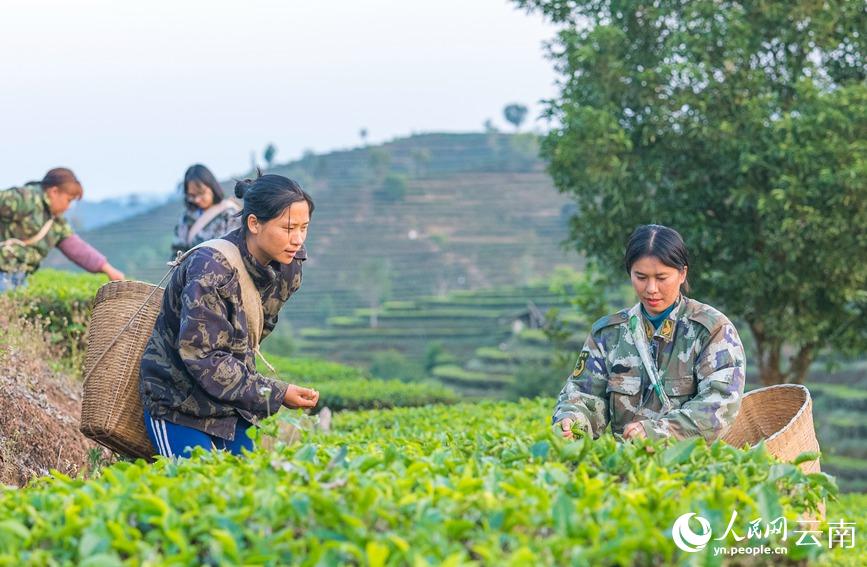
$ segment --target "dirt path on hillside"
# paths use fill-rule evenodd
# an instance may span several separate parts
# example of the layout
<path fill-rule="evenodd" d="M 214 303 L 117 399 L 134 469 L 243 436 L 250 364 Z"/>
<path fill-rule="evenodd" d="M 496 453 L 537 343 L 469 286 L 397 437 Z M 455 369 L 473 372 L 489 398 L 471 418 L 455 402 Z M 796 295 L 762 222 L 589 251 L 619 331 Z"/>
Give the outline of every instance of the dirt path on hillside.
<path fill-rule="evenodd" d="M 24 349 L 0 343 L 0 456 L 0 482 L 9 485 L 22 486 L 34 477 L 47 475 L 52 468 L 71 476 L 88 471 L 88 451 L 99 446 L 79 433 L 79 422 L 81 406 L 80 385 L 67 377 L 52 371 L 43 361 Z M 100 450 L 100 455 L 107 456 L 105 452 Z"/>

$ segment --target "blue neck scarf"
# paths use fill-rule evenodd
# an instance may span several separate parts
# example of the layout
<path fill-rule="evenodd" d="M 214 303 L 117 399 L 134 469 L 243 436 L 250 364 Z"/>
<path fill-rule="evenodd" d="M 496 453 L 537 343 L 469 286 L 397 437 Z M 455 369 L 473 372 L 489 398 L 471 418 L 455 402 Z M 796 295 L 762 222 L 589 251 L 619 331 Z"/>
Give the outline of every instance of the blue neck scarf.
<path fill-rule="evenodd" d="M 641 308 L 643 316 L 654 326 L 654 330 L 659 330 L 658 329 L 662 322 L 664 320 L 668 317 L 673 310 L 676 305 L 677 305 L 677 301 L 676 301 L 664 311 L 657 315 L 653 316 L 648 313 L 642 304 Z"/>

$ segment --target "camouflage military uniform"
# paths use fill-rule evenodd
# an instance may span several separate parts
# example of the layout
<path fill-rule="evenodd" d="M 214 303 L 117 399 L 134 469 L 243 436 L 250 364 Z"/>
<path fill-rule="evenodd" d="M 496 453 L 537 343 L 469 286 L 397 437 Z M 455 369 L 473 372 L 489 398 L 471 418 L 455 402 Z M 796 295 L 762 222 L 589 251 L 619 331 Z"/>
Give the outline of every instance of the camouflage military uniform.
<path fill-rule="evenodd" d="M 186 206 L 175 227 L 171 258 L 175 258 L 177 251 L 184 252 L 201 243 L 214 238 L 219 238 L 240 227 L 240 218 L 236 216 L 236 210 L 227 210 L 220 213 L 214 218 L 193 237 L 192 241 L 188 242 L 191 229 L 200 215 L 205 212 L 200 209 L 191 209 Z"/>
<path fill-rule="evenodd" d="M 564 418 L 572 418 L 579 426 L 597 436 L 611 423 L 613 432 L 622 434 L 625 425 L 639 420 L 649 438 L 670 437 L 680 439 L 700 435 L 711 441 L 723 436 L 733 423 L 739 409 L 745 382 L 745 357 L 743 347 L 735 327 L 724 315 L 712 307 L 681 296 L 672 311 L 655 332 L 649 322 L 641 315 L 640 304 L 601 319 L 594 324 L 573 371 L 561 392 L 553 416 L 555 425 Z M 640 317 L 650 344 L 650 352 L 672 405 L 672 410 L 661 416 L 662 403 L 650 385 L 650 379 L 643 365 L 629 326 L 632 315 Z"/>
<path fill-rule="evenodd" d="M 39 184 L 29 184 L 20 188 L 13 188 L 0 192 L 0 242 L 12 239 L 24 240 L 34 237 L 52 216 L 47 198 Z M 65 219 L 56 217 L 48 233 L 38 242 L 28 246 L 12 243 L 0 247 L 0 272 L 29 274 L 35 272 L 50 250 L 66 238 L 72 235 L 73 231 Z"/>
<path fill-rule="evenodd" d="M 253 423 L 280 409 L 287 387 L 286 383 L 259 374 L 256 370 L 255 356 L 247 329 L 238 276 L 222 254 L 210 248 L 203 248 L 195 251 L 177 268 L 166 287 L 161 310 L 141 361 L 141 395 L 144 408 L 155 418 L 190 427 L 232 441 L 239 416 Z M 301 285 L 302 262 L 307 258 L 303 247 L 288 266 L 273 262 L 267 266 L 260 264 L 249 252 L 239 229 L 223 237 L 238 245 L 245 265 L 262 298 L 264 313 L 263 339 L 275 328 L 280 308 Z"/>

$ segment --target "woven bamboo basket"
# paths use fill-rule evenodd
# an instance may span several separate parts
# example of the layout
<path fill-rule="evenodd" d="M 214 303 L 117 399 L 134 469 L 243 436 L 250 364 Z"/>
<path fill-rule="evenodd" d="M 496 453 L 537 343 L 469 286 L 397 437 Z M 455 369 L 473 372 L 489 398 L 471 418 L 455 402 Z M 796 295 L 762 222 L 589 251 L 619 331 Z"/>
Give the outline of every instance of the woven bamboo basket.
<path fill-rule="evenodd" d="M 94 300 L 85 356 L 85 377 L 80 431 L 86 436 L 123 455 L 151 459 L 157 454 L 147 435 L 139 391 L 140 360 L 160 310 L 163 293 L 163 289 L 148 283 L 132 281 L 118 281 L 105 284 L 99 290 Z"/>
<path fill-rule="evenodd" d="M 781 384 L 750 391 L 743 398 L 739 413 L 730 431 L 722 439 L 732 445 L 740 447 L 746 444 L 755 445 L 763 439 L 769 452 L 783 461 L 789 462 L 805 451 L 819 452 L 819 446 L 815 433 L 812 415 L 812 401 L 808 389 L 801 385 Z M 808 473 L 820 471 L 819 459 L 801 463 L 801 469 Z"/>
<path fill-rule="evenodd" d="M 738 415 L 731 429 L 722 439 L 726 442 L 739 448 L 747 444 L 753 446 L 764 440 L 769 453 L 786 462 L 790 462 L 803 452 L 821 452 L 815 432 L 812 414 L 812 401 L 808 389 L 802 385 L 782 384 L 753 390 L 744 395 Z M 804 473 L 820 472 L 819 458 L 799 464 Z M 824 502 L 819 505 L 818 518 L 824 518 L 825 514 Z M 805 514 L 805 518 L 814 518 L 809 514 Z"/>

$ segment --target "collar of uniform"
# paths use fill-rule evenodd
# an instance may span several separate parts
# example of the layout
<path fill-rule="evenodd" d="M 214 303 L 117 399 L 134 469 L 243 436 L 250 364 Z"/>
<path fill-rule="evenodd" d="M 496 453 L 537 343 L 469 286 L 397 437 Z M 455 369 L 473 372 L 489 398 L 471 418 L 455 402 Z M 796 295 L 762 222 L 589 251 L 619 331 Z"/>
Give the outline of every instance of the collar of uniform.
<path fill-rule="evenodd" d="M 245 239 L 241 233 L 241 229 L 237 229 L 222 237 L 225 239 L 237 245 L 241 254 L 242 259 L 246 268 L 257 287 L 261 288 L 273 282 L 277 277 L 280 265 L 276 262 L 272 262 L 267 265 L 261 264 L 249 251 Z"/>
<path fill-rule="evenodd" d="M 658 336 L 662 340 L 669 343 L 673 338 L 676 327 L 677 321 L 683 316 L 686 305 L 685 297 L 681 294 L 676 301 L 675 306 L 666 318 L 660 325 L 654 336 Z"/>
<path fill-rule="evenodd" d="M 653 325 L 643 316 L 640 301 L 638 305 L 638 313 L 642 313 L 641 321 L 645 326 L 646 337 L 657 338 L 665 342 L 670 342 L 673 338 L 676 327 L 677 320 L 682 317 L 686 302 L 683 295 L 679 295 L 675 303 L 674 307 L 669 314 L 661 323 L 658 328 L 654 332 Z"/>

